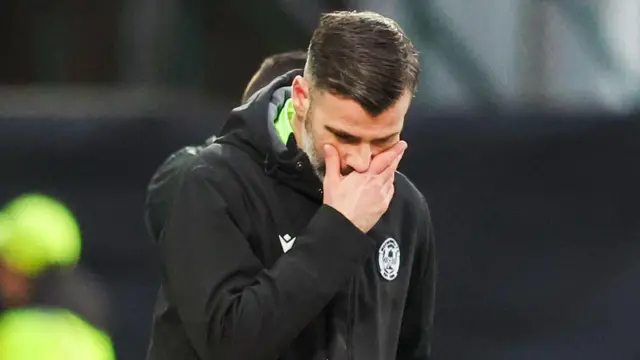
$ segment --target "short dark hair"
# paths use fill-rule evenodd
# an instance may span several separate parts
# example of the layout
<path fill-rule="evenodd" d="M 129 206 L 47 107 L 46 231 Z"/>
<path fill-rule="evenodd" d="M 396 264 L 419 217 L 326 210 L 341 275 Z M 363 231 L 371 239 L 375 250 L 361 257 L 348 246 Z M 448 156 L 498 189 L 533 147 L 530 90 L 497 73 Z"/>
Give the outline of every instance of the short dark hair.
<path fill-rule="evenodd" d="M 374 116 L 380 114 L 398 100 L 406 90 L 413 92 L 417 86 L 420 69 L 418 53 L 412 43 L 401 28 L 395 21 L 374 12 L 356 12 L 338 11 L 321 15 L 319 25 L 313 34 L 308 50 L 308 59 L 304 77 L 309 77 L 313 88 L 351 99 L 357 102 L 369 113 Z"/>
<path fill-rule="evenodd" d="M 307 57 L 307 51 L 296 50 L 277 54 L 267 57 L 262 63 L 258 71 L 253 76 L 246 88 L 242 97 L 242 103 L 245 103 L 254 93 L 267 85 L 279 76 L 295 69 L 304 69 Z"/>

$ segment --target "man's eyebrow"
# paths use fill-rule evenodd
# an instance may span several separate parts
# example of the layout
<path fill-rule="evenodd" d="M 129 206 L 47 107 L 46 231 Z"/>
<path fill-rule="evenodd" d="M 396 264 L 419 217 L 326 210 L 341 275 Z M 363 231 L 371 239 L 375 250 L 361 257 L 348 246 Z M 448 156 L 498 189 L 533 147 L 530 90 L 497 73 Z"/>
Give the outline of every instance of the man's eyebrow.
<path fill-rule="evenodd" d="M 337 129 L 327 125 L 325 125 L 326 130 L 330 132 L 337 137 L 350 141 L 357 142 L 362 140 L 360 137 L 353 135 L 345 131 Z M 386 142 L 394 138 L 401 133 L 397 131 L 388 135 L 373 139 L 372 142 L 376 142 L 380 143 L 382 142 Z"/>
<path fill-rule="evenodd" d="M 336 129 L 330 126 L 326 125 L 325 124 L 325 129 L 330 132 L 334 135 L 341 138 L 348 140 L 355 141 L 359 141 L 362 139 L 359 137 L 351 134 L 342 130 Z"/>
<path fill-rule="evenodd" d="M 389 134 L 389 135 L 374 139 L 373 142 L 385 142 L 391 140 L 400 134 L 400 132 L 395 132 L 391 134 Z"/>

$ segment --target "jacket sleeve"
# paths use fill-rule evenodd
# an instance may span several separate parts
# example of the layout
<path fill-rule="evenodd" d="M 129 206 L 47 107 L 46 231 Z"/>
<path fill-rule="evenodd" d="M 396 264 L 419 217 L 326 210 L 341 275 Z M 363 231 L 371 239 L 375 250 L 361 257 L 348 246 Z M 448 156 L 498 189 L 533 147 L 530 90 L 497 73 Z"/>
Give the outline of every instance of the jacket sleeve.
<path fill-rule="evenodd" d="M 149 185 L 145 202 L 145 223 L 147 228 L 153 239 L 158 239 L 162 231 L 162 228 L 167 217 L 167 212 L 171 209 L 172 191 L 176 186 L 174 183 L 180 178 L 180 172 L 183 166 L 193 161 L 193 159 L 202 148 L 200 147 L 188 146 L 170 155 L 158 169 L 152 178 Z"/>
<path fill-rule="evenodd" d="M 211 169 L 199 165 L 184 174 L 160 242 L 160 248 L 165 274 L 165 284 L 171 302 L 177 307 L 179 315 L 192 344 L 201 359 L 220 360 L 275 359 L 289 346 L 303 328 L 311 322 L 349 278 L 375 250 L 374 242 L 337 211 L 327 206 L 322 206 L 313 217 L 305 231 L 297 237 L 296 245 L 279 259 L 272 268 L 265 268 L 251 250 L 249 243 L 235 224 L 233 216 L 211 177 Z"/>
<path fill-rule="evenodd" d="M 423 209 L 418 232 L 418 239 L 419 243 L 417 247 L 416 260 L 410 284 L 410 290 L 405 305 L 404 315 L 402 323 L 397 356 L 397 360 L 426 360 L 431 359 L 431 339 L 433 335 L 433 324 L 435 295 L 436 273 L 435 243 L 430 215 L 426 203 L 423 201 Z"/>

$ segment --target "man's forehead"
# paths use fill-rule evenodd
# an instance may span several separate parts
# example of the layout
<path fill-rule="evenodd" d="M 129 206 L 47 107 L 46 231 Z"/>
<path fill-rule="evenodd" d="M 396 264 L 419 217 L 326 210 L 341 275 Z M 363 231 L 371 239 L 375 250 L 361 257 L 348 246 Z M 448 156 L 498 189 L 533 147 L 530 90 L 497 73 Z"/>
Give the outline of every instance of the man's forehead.
<path fill-rule="evenodd" d="M 310 96 L 315 106 L 320 106 L 325 110 L 329 109 L 337 113 L 341 113 L 352 114 L 358 117 L 363 117 L 382 118 L 386 115 L 402 113 L 402 114 L 406 113 L 413 97 L 412 93 L 408 90 L 399 98 L 381 113 L 375 116 L 370 115 L 358 102 L 350 98 L 324 90 L 311 89 Z"/>
<path fill-rule="evenodd" d="M 314 117 L 319 118 L 324 124 L 329 126 L 333 129 L 357 135 L 353 132 L 391 133 L 401 131 L 403 126 L 404 120 L 410 101 L 410 97 L 400 99 L 389 108 L 377 116 L 371 116 L 355 101 L 324 92 L 314 99 Z"/>

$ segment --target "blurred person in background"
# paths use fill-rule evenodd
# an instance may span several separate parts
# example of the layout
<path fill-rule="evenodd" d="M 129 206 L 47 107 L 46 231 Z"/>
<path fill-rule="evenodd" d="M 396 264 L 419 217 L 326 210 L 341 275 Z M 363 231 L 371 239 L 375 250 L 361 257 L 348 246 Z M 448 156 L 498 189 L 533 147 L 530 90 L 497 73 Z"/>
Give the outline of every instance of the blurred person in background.
<path fill-rule="evenodd" d="M 266 86 L 278 77 L 287 72 L 298 69 L 304 69 L 306 63 L 307 55 L 306 51 L 297 50 L 276 54 L 268 57 L 263 61 L 258 70 L 253 76 L 249 82 L 242 96 L 241 103 L 244 104 L 248 102 L 249 98 L 259 90 Z"/>
<path fill-rule="evenodd" d="M 157 240 L 167 215 L 167 210 L 170 206 L 171 200 L 175 186 L 174 182 L 181 166 L 193 156 L 197 156 L 203 149 L 215 141 L 216 136 L 212 136 L 205 141 L 204 145 L 196 146 L 188 146 L 170 155 L 155 173 L 150 183 L 147 195 L 145 220 L 147 227 L 153 238 Z M 241 104 L 246 104 L 252 95 L 281 75 L 290 71 L 304 68 L 307 56 L 306 51 L 295 50 L 268 56 L 262 63 L 245 88 L 241 100 Z"/>
<path fill-rule="evenodd" d="M 103 331 L 106 307 L 105 294 L 89 273 L 77 266 L 81 249 L 81 237 L 79 228 L 71 212 L 61 203 L 47 196 L 35 194 L 26 194 L 12 201 L 0 214 L 0 360 L 17 359 L 83 359 L 110 360 L 115 358 L 109 337 Z"/>
<path fill-rule="evenodd" d="M 336 12 L 323 15 L 312 37 L 304 71 L 287 72 L 253 95 L 246 104 L 233 110 L 215 142 L 179 165 L 166 218 L 155 235 L 163 265 L 163 283 L 156 309 L 149 359 L 288 360 L 352 359 L 357 360 L 429 360 L 434 307 L 435 251 L 429 210 L 422 194 L 396 169 L 408 144 L 400 140 L 404 119 L 417 85 L 420 70 L 417 51 L 395 21 L 371 12 Z"/>

